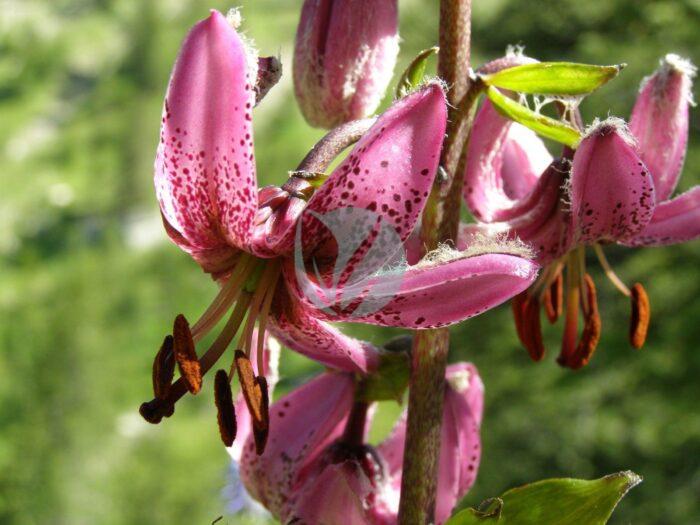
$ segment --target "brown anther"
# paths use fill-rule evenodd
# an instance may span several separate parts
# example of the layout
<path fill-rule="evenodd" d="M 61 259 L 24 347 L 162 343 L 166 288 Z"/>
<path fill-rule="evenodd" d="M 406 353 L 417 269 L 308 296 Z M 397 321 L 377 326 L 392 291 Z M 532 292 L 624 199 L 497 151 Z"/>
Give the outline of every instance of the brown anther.
<path fill-rule="evenodd" d="M 584 313 L 584 327 L 578 344 L 575 352 L 568 364 L 571 369 L 578 369 L 586 365 L 590 360 L 595 352 L 600 339 L 601 329 L 602 325 L 598 309 L 597 296 L 595 285 L 593 280 L 587 273 L 585 276 L 585 290 L 588 308 Z"/>
<path fill-rule="evenodd" d="M 261 403 L 260 407 L 262 415 L 262 418 L 260 422 L 253 421 L 253 432 L 257 455 L 262 455 L 265 449 L 269 432 L 269 396 L 266 378 L 262 376 L 258 376 L 256 379 L 256 385 L 259 390 L 261 397 Z"/>
<path fill-rule="evenodd" d="M 511 304 L 514 320 L 516 327 L 517 334 L 522 344 L 526 345 L 523 328 L 524 324 L 524 315 L 528 297 L 528 291 L 526 290 L 512 298 Z"/>
<path fill-rule="evenodd" d="M 201 390 L 202 380 L 201 367 L 196 353 L 194 341 L 190 329 L 189 324 L 183 315 L 181 313 L 175 318 L 173 331 L 174 347 L 174 352 L 179 368 L 181 374 L 187 383 L 188 389 L 192 394 L 196 394 Z"/>
<path fill-rule="evenodd" d="M 544 357 L 545 351 L 542 334 L 540 316 L 540 306 L 538 298 L 534 295 L 529 297 L 525 305 L 524 314 L 524 321 L 523 328 L 525 339 L 525 346 L 531 358 L 535 361 L 539 361 Z"/>
<path fill-rule="evenodd" d="M 152 380 L 154 395 L 157 398 L 163 400 L 167 398 L 172 382 L 174 375 L 175 360 L 173 352 L 173 337 L 168 334 L 165 338 L 153 362 L 152 375 Z"/>
<path fill-rule="evenodd" d="M 647 293 L 644 288 L 640 283 L 636 283 L 631 289 L 631 313 L 629 335 L 630 342 L 634 349 L 638 349 L 642 348 L 646 340 L 650 318 L 650 305 Z"/>
<path fill-rule="evenodd" d="M 169 417 L 173 415 L 174 411 L 174 406 L 172 403 L 158 399 L 154 399 L 150 401 L 142 403 L 139 409 L 140 415 L 148 422 L 154 424 L 160 423 L 163 417 Z"/>
<path fill-rule="evenodd" d="M 241 388 L 243 394 L 254 424 L 262 424 L 263 418 L 263 396 L 258 382 L 255 376 L 251 362 L 244 352 L 240 350 L 236 350 L 235 355 L 235 363 Z"/>
<path fill-rule="evenodd" d="M 545 290 L 544 297 L 544 306 L 546 314 L 550 324 L 554 324 L 563 313 L 563 277 L 561 272 L 559 272 L 548 288 Z"/>
<path fill-rule="evenodd" d="M 223 370 L 216 371 L 214 386 L 215 402 L 217 409 L 217 417 L 219 429 L 222 441 L 226 447 L 232 446 L 236 436 L 237 426 L 232 393 L 227 373 Z"/>

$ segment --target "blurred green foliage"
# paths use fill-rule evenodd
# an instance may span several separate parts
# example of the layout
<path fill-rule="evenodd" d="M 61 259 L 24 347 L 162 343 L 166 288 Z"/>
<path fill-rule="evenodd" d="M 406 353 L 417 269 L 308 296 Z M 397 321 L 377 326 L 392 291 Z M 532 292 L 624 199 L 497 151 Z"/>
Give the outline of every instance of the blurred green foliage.
<path fill-rule="evenodd" d="M 154 428 L 140 421 L 135 409 L 149 394 L 151 359 L 176 312 L 195 316 L 215 293 L 215 287 L 184 254 L 167 242 L 160 225 L 150 177 L 161 107 L 169 71 L 186 30 L 212 6 L 224 10 L 230 5 L 218 0 L 2 0 L 0 4 L 0 361 L 0 524 L 67 524 L 208 523 L 226 512 L 221 495 L 228 459 L 219 442 L 210 392 L 183 402 L 174 418 Z M 609 254 L 624 280 L 644 282 L 652 299 L 653 319 L 649 342 L 641 353 L 629 349 L 626 338 L 629 304 L 592 269 L 599 283 L 604 331 L 598 354 L 587 368 L 575 374 L 553 365 L 559 329 L 545 329 L 551 352 L 546 363 L 532 364 L 518 345 L 506 306 L 453 329 L 452 360 L 469 359 L 478 365 L 487 387 L 483 465 L 476 485 L 463 504 L 471 505 L 518 484 L 552 476 L 591 478 L 630 467 L 646 479 L 624 502 L 612 522 L 641 524 L 700 523 L 700 352 L 695 348 L 700 337 L 700 242 L 681 247 L 640 251 L 613 248 Z M 541 59 L 630 64 L 621 76 L 582 105 L 585 117 L 628 114 L 640 79 L 655 67 L 657 59 L 670 50 L 700 61 L 698 0 L 586 0 L 493 0 L 474 4 L 474 64 L 499 55 L 508 44 L 524 44 L 529 54 Z M 321 133 L 306 127 L 293 103 L 290 78 L 292 43 L 301 0 L 242 0 L 246 32 L 266 54 L 281 54 L 287 73 L 256 113 L 256 151 L 261 182 L 280 183 Z M 419 50 L 435 45 L 437 17 L 435 0 L 401 0 L 402 68 Z M 693 112 L 691 142 L 681 189 L 700 182 L 700 116 Z M 282 390 L 306 380 L 318 367 L 288 351 L 284 354 Z M 391 425 L 397 406 L 383 405 L 373 436 L 378 439 Z M 396 331 L 353 326 L 354 333 L 381 342 Z M 220 523 L 260 523 L 260 518 L 228 517 Z"/>

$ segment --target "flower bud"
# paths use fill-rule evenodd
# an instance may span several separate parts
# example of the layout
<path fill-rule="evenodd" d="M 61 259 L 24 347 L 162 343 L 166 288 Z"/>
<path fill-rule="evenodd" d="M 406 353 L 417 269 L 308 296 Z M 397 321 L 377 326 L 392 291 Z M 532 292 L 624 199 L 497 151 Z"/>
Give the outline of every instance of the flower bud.
<path fill-rule="evenodd" d="M 692 102 L 692 80 L 696 73 L 696 69 L 690 62 L 670 53 L 662 60 L 659 68 L 643 82 L 630 119 L 630 130 L 638 141 L 641 158 L 648 167 L 654 180 L 657 201 L 662 201 L 668 199 L 676 187 L 682 168 L 688 140 L 689 106 Z"/>
<path fill-rule="evenodd" d="M 306 120 L 313 126 L 331 128 L 348 121 L 365 117 L 375 111 L 391 79 L 398 52 L 398 9 L 396 0 L 305 0 L 297 32 L 293 72 L 296 97 Z"/>

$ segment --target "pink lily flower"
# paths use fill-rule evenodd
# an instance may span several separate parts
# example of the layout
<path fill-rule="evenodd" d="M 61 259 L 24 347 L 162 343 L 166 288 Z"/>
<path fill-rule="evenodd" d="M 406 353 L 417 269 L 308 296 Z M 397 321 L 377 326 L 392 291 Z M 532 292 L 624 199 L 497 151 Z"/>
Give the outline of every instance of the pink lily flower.
<path fill-rule="evenodd" d="M 461 321 L 505 301 L 526 288 L 536 278 L 536 264 L 508 253 L 446 253 L 405 269 L 398 288 L 382 286 L 387 282 L 397 283 L 393 276 L 377 275 L 373 282 L 383 303 L 372 312 L 354 316 L 359 307 L 334 309 L 330 314 L 311 304 L 304 290 L 318 290 L 317 274 L 326 276 L 333 267 L 338 244 L 317 218 L 325 214 L 351 208 L 369 211 L 390 226 L 401 243 L 414 229 L 436 175 L 446 120 L 445 96 L 439 83 L 431 83 L 398 101 L 381 116 L 318 190 L 303 178 L 294 177 L 283 186 L 257 189 L 251 125 L 257 62 L 253 53 L 221 14 L 213 10 L 211 16 L 197 24 L 186 38 L 172 74 L 165 103 L 160 142 L 155 165 L 155 184 L 165 227 L 172 240 L 219 280 L 222 289 L 192 327 L 179 315 L 174 330 L 174 353 L 183 376 L 154 400 L 141 406 L 144 418 L 155 423 L 172 414 L 174 403 L 188 391 L 198 393 L 203 377 L 239 333 L 237 347 L 246 356 L 263 350 L 263 338 L 253 338 L 254 323 L 259 322 L 259 335 L 269 330 L 282 344 L 330 367 L 361 373 L 370 371 L 378 365 L 378 351 L 373 345 L 348 337 L 326 322 L 347 320 L 413 328 L 427 328 Z M 236 367 L 247 388 L 249 408 L 265 405 L 262 370 L 253 378 L 249 362 L 237 356 Z M 199 358 L 194 347 L 229 312 L 228 320 L 212 345 Z M 295 263 L 296 225 L 302 230 L 304 262 L 319 272 L 308 272 Z M 361 267 L 363 260 L 348 260 L 347 269 Z M 308 286 L 303 290 L 297 279 L 301 275 Z"/>
<path fill-rule="evenodd" d="M 296 36 L 293 73 L 296 97 L 303 115 L 310 124 L 317 127 L 332 128 L 342 123 L 369 116 L 376 110 L 391 80 L 399 49 L 398 24 L 398 8 L 396 0 L 348 0 L 341 2 L 330 0 L 305 0 Z"/>
<path fill-rule="evenodd" d="M 284 523 L 299 521 L 311 525 L 391 525 L 397 522 L 407 415 L 402 415 L 388 438 L 375 448 L 365 442 L 373 408 L 362 402 L 354 402 L 355 381 L 348 373 L 327 372 L 273 404 L 271 408 L 271 432 L 267 450 L 260 457 L 253 453 L 254 443 L 249 439 L 245 446 L 241 464 L 241 477 L 250 494 Z M 443 415 L 443 422 L 436 509 L 436 524 L 444 523 L 461 497 L 465 495 L 474 482 L 480 458 L 480 443 L 479 430 L 483 409 L 483 385 L 475 367 L 467 362 L 448 366 Z"/>
<path fill-rule="evenodd" d="M 551 323 L 555 322 L 566 306 L 566 318 L 560 364 L 576 369 L 589 362 L 598 343 L 601 327 L 594 282 L 585 272 L 584 247 L 593 247 L 606 273 L 618 289 L 631 299 L 630 343 L 639 350 L 645 341 L 650 315 L 648 298 L 641 283 L 628 288 L 613 271 L 605 258 L 601 245 L 613 242 L 629 246 L 657 246 L 683 242 L 700 237 L 700 186 L 671 199 L 681 172 L 688 137 L 688 110 L 695 67 L 674 55 L 669 55 L 661 61 L 661 67 L 643 82 L 629 125 L 616 118 L 594 123 L 586 132 L 575 152 L 566 151 L 563 159 L 553 159 L 533 132 L 501 117 L 487 101 L 478 114 L 469 146 L 463 197 L 479 224 L 462 226 L 460 243 L 466 243 L 477 232 L 504 233 L 528 243 L 537 252 L 537 259 L 545 268 L 536 284 L 512 302 L 520 339 L 534 360 L 540 360 L 544 354 L 539 317 L 542 304 Z M 577 342 L 579 307 L 583 313 L 583 330 Z M 565 286 L 561 272 L 565 267 L 567 271 Z"/>

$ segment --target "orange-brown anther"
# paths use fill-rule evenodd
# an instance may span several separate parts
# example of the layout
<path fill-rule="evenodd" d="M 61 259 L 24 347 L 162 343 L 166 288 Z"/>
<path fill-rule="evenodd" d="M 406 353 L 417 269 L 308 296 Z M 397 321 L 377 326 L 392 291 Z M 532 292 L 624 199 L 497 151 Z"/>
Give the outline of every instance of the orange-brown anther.
<path fill-rule="evenodd" d="M 546 315 L 551 325 L 556 322 L 563 312 L 563 277 L 560 271 L 550 285 L 545 291 L 544 296 L 544 304 Z"/>
<path fill-rule="evenodd" d="M 535 361 L 539 361 L 544 357 L 545 351 L 542 334 L 540 316 L 540 305 L 537 296 L 530 296 L 525 305 L 523 331 L 525 338 L 525 346 L 531 358 Z"/>
<path fill-rule="evenodd" d="M 598 310 L 597 295 L 594 281 L 587 273 L 585 276 L 585 290 L 588 308 L 584 313 L 584 327 L 576 351 L 567 365 L 573 369 L 578 369 L 588 364 L 596 349 L 600 338 L 602 324 Z"/>
<path fill-rule="evenodd" d="M 226 447 L 232 446 L 236 436 L 237 426 L 232 393 L 227 373 L 223 370 L 216 371 L 214 386 L 215 402 L 217 409 L 217 417 L 219 429 L 222 441 Z"/>
<path fill-rule="evenodd" d="M 173 331 L 174 349 L 174 353 L 182 376 L 186 381 L 188 389 L 192 394 L 196 394 L 201 390 L 202 380 L 202 376 L 200 364 L 196 353 L 194 341 L 190 329 L 189 324 L 183 315 L 179 314 L 175 319 Z"/>
<path fill-rule="evenodd" d="M 526 290 L 512 298 L 511 304 L 517 333 L 522 345 L 527 346 L 525 339 L 525 334 L 523 329 L 524 325 L 524 320 L 525 308 L 528 298 L 528 291 Z"/>
<path fill-rule="evenodd" d="M 174 375 L 175 360 L 173 352 L 173 337 L 168 334 L 165 338 L 153 362 L 152 377 L 154 396 L 159 399 L 163 400 L 167 398 L 172 382 Z"/>
<path fill-rule="evenodd" d="M 640 283 L 636 283 L 631 289 L 631 314 L 629 336 L 631 345 L 636 349 L 641 349 L 645 342 L 647 335 L 648 327 L 650 319 L 650 306 L 648 296 L 644 288 Z"/>
<path fill-rule="evenodd" d="M 261 395 L 261 407 L 262 419 L 259 423 L 253 422 L 253 432 L 257 455 L 262 455 L 265 449 L 269 432 L 269 396 L 266 378 L 262 376 L 258 376 L 256 379 L 256 383 Z"/>

